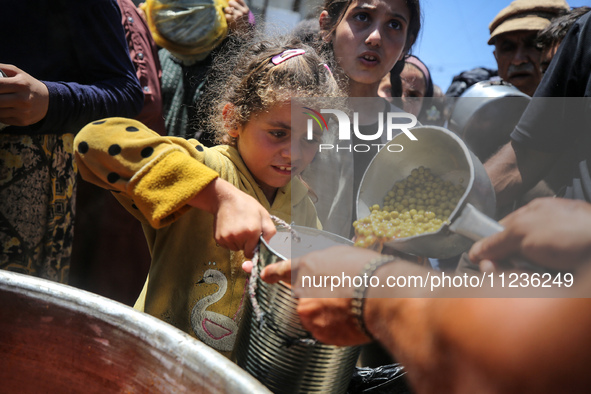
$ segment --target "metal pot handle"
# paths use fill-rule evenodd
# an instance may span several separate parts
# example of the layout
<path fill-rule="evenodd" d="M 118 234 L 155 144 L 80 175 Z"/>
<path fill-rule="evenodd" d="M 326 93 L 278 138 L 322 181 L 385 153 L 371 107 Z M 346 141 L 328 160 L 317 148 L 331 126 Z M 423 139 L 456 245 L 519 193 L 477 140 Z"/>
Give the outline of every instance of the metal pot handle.
<path fill-rule="evenodd" d="M 482 213 L 471 204 L 468 202 L 462 210 L 460 215 L 455 219 L 449 227 L 451 231 L 464 236 L 474 241 L 487 237 L 499 232 L 503 231 L 504 227 L 495 220 Z"/>
<path fill-rule="evenodd" d="M 504 227 L 495 220 L 489 217 L 481 212 L 471 204 L 467 203 L 458 216 L 449 227 L 451 231 L 464 236 L 474 241 L 493 235 L 504 230 Z M 548 271 L 542 267 L 538 266 L 519 258 L 512 258 L 508 260 L 514 268 L 543 273 Z"/>

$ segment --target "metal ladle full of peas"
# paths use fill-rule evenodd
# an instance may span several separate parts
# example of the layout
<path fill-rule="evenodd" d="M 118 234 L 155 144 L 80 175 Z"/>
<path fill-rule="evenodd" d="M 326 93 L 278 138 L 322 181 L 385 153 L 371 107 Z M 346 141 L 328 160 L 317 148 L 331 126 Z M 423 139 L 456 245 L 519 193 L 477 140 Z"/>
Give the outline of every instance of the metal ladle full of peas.
<path fill-rule="evenodd" d="M 373 234 L 377 236 L 385 235 L 383 245 L 404 253 L 434 258 L 448 258 L 457 256 L 468 250 L 474 241 L 501 231 L 503 227 L 492 218 L 496 208 L 495 194 L 490 180 L 480 161 L 457 135 L 443 127 L 431 126 L 422 126 L 411 129 L 418 141 L 412 141 L 404 134 L 397 135 L 376 155 L 365 172 L 359 188 L 356 207 L 358 222 L 382 215 L 384 219 L 399 223 L 401 219 L 409 225 L 392 238 L 386 237 L 393 234 Z M 386 149 L 389 144 L 403 145 L 403 151 L 394 153 Z"/>

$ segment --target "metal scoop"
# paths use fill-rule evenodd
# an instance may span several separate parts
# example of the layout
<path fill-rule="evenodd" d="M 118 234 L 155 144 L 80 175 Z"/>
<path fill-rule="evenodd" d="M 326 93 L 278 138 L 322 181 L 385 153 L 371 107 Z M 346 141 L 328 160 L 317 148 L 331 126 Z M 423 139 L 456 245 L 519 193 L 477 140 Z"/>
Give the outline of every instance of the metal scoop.
<path fill-rule="evenodd" d="M 412 141 L 404 134 L 397 135 L 376 155 L 363 176 L 357 198 L 357 218 L 363 218 L 370 214 L 370 207 L 375 204 L 382 205 L 384 197 L 397 181 L 403 180 L 410 174 L 412 169 L 422 166 L 429 168 L 433 174 L 456 185 L 461 183 L 467 188 L 450 215 L 449 220 L 436 232 L 390 240 L 384 245 L 399 251 L 415 255 L 436 258 L 446 258 L 456 256 L 469 249 L 473 241 L 502 230 L 502 226 L 492 219 L 496 206 L 495 194 L 490 180 L 482 164 L 458 136 L 445 128 L 433 126 L 424 126 L 411 129 L 418 141 Z M 403 145 L 403 150 L 397 153 L 391 152 L 387 149 L 390 144 Z"/>

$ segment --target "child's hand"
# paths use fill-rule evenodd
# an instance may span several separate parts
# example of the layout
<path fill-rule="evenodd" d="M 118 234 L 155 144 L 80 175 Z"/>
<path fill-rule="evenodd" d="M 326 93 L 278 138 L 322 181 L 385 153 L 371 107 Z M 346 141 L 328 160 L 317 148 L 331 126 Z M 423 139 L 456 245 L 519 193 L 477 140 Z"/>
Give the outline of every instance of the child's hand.
<path fill-rule="evenodd" d="M 243 250 L 246 257 L 251 259 L 254 255 L 254 250 L 259 241 L 261 234 L 268 242 L 276 232 L 276 228 L 268 213 L 256 199 L 230 185 L 235 190 L 231 193 L 225 193 L 220 195 L 219 206 L 214 221 L 214 231 L 216 242 L 232 250 Z"/>
<path fill-rule="evenodd" d="M 224 11 L 229 31 L 242 31 L 249 28 L 249 8 L 244 0 L 231 0 L 228 7 L 224 8 Z"/>
<path fill-rule="evenodd" d="M 142 2 L 137 5 L 138 14 L 147 22 L 147 19 L 145 10 L 147 6 L 145 2 Z"/>
<path fill-rule="evenodd" d="M 254 254 L 254 249 L 258 243 L 261 234 L 268 242 L 276 232 L 276 228 L 267 211 L 252 197 L 241 191 L 226 181 L 217 178 L 199 193 L 189 204 L 200 209 L 206 210 L 214 215 L 214 237 L 217 243 L 222 246 L 234 251 L 243 250 L 246 257 L 251 258 Z"/>
<path fill-rule="evenodd" d="M 242 264 L 242 268 L 247 274 L 251 274 L 252 272 L 253 266 L 253 262 L 249 260 L 247 261 L 246 261 Z"/>

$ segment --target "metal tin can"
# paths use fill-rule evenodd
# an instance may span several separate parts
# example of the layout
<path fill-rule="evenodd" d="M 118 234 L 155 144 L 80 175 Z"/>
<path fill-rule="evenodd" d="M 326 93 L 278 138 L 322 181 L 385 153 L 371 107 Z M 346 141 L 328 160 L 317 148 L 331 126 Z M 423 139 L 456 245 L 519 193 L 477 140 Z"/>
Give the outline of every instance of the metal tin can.
<path fill-rule="evenodd" d="M 292 297 L 290 286 L 283 283 L 269 284 L 258 280 L 254 297 L 250 296 L 245 304 L 245 310 L 233 355 L 238 365 L 248 372 L 274 393 L 289 394 L 307 393 L 342 394 L 346 392 L 361 349 L 357 346 L 341 347 L 323 344 L 312 340 L 310 335 L 302 326 L 297 313 L 297 300 Z M 272 263 L 336 245 L 352 245 L 352 241 L 324 231 L 293 225 L 292 229 L 297 235 L 297 240 L 292 239 L 292 231 L 280 229 L 268 244 L 261 236 L 258 264 L 259 273 L 266 266 Z M 254 300 L 258 304 L 261 314 L 260 319 L 255 311 Z"/>

